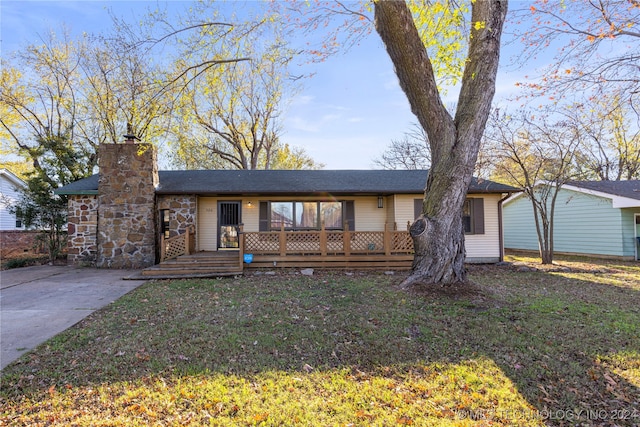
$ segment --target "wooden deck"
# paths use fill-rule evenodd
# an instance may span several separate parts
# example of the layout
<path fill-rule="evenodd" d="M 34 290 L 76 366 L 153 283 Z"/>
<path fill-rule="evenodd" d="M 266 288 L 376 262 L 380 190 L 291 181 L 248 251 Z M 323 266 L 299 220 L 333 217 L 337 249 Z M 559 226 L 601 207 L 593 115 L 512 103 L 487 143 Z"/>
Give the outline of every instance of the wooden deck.
<path fill-rule="evenodd" d="M 295 231 L 247 232 L 241 233 L 241 249 L 246 253 L 251 253 L 255 255 L 278 255 L 282 257 L 304 255 L 339 256 L 347 257 L 354 256 L 370 256 L 381 255 L 388 256 L 413 254 L 413 242 L 408 231 L 387 230 L 379 231 L 338 231 L 321 229 L 323 230 Z"/>
<path fill-rule="evenodd" d="M 228 250 L 213 252 L 193 252 L 194 230 L 190 229 L 184 233 L 166 240 L 162 240 L 161 263 L 142 271 L 143 276 L 157 278 L 192 277 L 216 277 L 242 274 L 245 269 L 276 268 L 324 268 L 347 269 L 410 269 L 413 261 L 413 242 L 408 232 L 385 229 L 385 231 L 343 231 L 325 230 L 254 232 L 240 232 L 240 250 Z M 245 253 L 253 257 L 251 263 L 243 262 Z"/>
<path fill-rule="evenodd" d="M 325 256 L 317 255 L 290 255 L 283 257 L 276 255 L 254 255 L 253 263 L 243 265 L 245 270 L 265 268 L 321 268 L 344 269 L 383 269 L 406 270 L 411 268 L 413 260 L 413 255 L 394 255 L 390 256 L 380 255 L 354 255 L 347 257 L 340 255 L 329 255 Z"/>
<path fill-rule="evenodd" d="M 321 268 L 410 269 L 413 261 L 413 241 L 407 231 L 399 231 L 387 228 L 383 231 L 334 231 L 330 230 L 255 232 L 243 232 L 242 237 L 242 246 L 244 253 L 253 255 L 253 262 L 245 264 L 245 268 L 271 268 L 275 267 L 312 268 Z"/>

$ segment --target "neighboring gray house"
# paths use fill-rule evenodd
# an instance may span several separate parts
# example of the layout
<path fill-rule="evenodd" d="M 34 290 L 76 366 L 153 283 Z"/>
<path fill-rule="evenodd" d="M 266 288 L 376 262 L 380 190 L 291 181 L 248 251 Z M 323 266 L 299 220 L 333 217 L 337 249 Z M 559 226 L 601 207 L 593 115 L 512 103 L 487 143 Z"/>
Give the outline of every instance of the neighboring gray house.
<path fill-rule="evenodd" d="M 631 181 L 591 181 L 573 182 L 563 185 L 556 202 L 554 224 L 554 253 L 592 255 L 621 258 L 631 260 L 638 260 L 640 251 L 639 243 L 640 233 L 640 180 Z M 521 192 L 504 201 L 504 245 L 506 249 L 538 250 L 538 243 L 531 203 Z"/>
<path fill-rule="evenodd" d="M 26 188 L 26 183 L 9 171 L 5 169 L 0 169 L 0 258 L 9 258 L 15 256 L 21 256 L 26 253 L 30 253 L 35 249 L 38 253 L 43 249 L 37 243 L 36 239 L 39 232 L 33 230 L 26 229 L 21 219 L 11 212 L 11 208 L 21 197 L 20 190 Z"/>
<path fill-rule="evenodd" d="M 0 231 L 10 230 L 11 231 L 24 229 L 22 222 L 15 214 L 10 212 L 11 207 L 20 197 L 20 190 L 26 187 L 26 183 L 9 171 L 2 168 L 0 171 Z"/>

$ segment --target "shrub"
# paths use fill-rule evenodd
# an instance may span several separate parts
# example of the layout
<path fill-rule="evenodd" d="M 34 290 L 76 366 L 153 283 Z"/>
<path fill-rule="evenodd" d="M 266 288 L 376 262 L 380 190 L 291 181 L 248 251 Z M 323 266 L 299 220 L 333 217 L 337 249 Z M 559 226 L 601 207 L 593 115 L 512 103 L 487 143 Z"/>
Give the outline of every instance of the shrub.
<path fill-rule="evenodd" d="M 47 261 L 47 257 L 39 256 L 35 257 L 26 257 L 14 258 L 4 261 L 2 267 L 3 270 L 26 267 L 29 266 L 42 264 L 42 263 Z"/>

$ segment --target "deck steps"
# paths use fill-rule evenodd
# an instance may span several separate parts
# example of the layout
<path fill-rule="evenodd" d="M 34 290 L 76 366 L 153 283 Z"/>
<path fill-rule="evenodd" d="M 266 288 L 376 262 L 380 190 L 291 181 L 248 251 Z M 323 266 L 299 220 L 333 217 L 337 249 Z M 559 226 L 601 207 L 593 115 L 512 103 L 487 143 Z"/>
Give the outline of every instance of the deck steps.
<path fill-rule="evenodd" d="M 157 265 L 144 269 L 141 273 L 143 277 L 150 278 L 183 278 L 233 276 L 243 274 L 243 269 L 239 257 L 238 252 L 224 251 L 217 252 L 202 252 L 191 255 L 183 255 L 173 259 L 164 261 Z"/>

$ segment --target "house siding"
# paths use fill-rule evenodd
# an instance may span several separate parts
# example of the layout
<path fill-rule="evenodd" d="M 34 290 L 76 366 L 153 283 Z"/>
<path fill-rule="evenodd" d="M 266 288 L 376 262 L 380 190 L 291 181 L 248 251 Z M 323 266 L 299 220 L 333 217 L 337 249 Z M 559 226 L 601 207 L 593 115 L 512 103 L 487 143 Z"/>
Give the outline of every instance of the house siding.
<path fill-rule="evenodd" d="M 637 237 L 639 236 L 640 226 L 638 230 L 636 229 L 635 218 L 636 215 L 640 215 L 640 208 L 625 208 L 621 210 L 622 232 L 623 252 L 625 257 L 631 257 L 638 260 L 637 245 Z"/>
<path fill-rule="evenodd" d="M 213 251 L 217 250 L 217 198 L 205 197 L 200 197 L 198 200 L 197 236 L 197 249 L 203 251 Z"/>
<path fill-rule="evenodd" d="M 635 258 L 636 260 L 640 260 L 640 240 L 637 239 L 640 237 L 640 212 L 636 214 L 633 216 L 638 218 L 638 222 L 634 222 L 635 235 L 636 239 L 635 254 Z"/>
<path fill-rule="evenodd" d="M 355 197 L 354 199 L 355 219 L 355 231 L 384 231 L 386 218 L 386 209 L 382 208 L 378 208 L 378 197 Z"/>
<path fill-rule="evenodd" d="M 262 199 L 253 199 L 243 199 L 241 211 L 242 220 L 245 230 L 251 231 L 255 230 L 259 230 L 260 212 L 260 202 L 266 200 Z M 248 202 L 251 202 L 251 206 L 248 206 Z"/>
<path fill-rule="evenodd" d="M 414 208 L 414 200 L 423 198 L 422 195 L 417 194 L 415 195 L 395 195 L 395 221 L 398 230 L 402 231 L 407 230 L 407 224 L 411 224 L 415 221 Z"/>
<path fill-rule="evenodd" d="M 396 196 L 395 195 L 391 196 L 385 197 L 383 199 L 385 213 L 389 227 L 393 227 L 395 222 L 396 215 L 395 214 Z"/>
<path fill-rule="evenodd" d="M 467 234 L 465 237 L 466 258 L 468 262 L 494 262 L 501 259 L 501 254 L 500 230 L 499 221 L 499 207 L 500 195 L 483 195 L 484 203 L 484 234 Z M 469 195 L 469 197 L 479 197 L 476 195 Z"/>
<path fill-rule="evenodd" d="M 34 253 L 45 253 L 44 247 L 40 241 L 38 241 L 39 232 L 35 230 L 27 230 L 22 224 L 22 227 L 16 227 L 17 217 L 11 211 L 14 206 L 22 196 L 19 188 L 23 188 L 27 185 L 6 169 L 0 169 L 0 258 L 15 256 Z"/>
<path fill-rule="evenodd" d="M 16 228 L 16 216 L 10 212 L 12 205 L 20 198 L 20 194 L 16 187 L 15 183 L 5 176 L 4 171 L 0 176 L 0 230 L 20 230 L 24 228 Z"/>
<path fill-rule="evenodd" d="M 554 251 L 560 253 L 575 253 L 610 256 L 629 256 L 629 250 L 633 251 L 632 239 L 622 233 L 623 223 L 621 210 L 613 208 L 610 199 L 569 190 L 563 188 L 558 195 L 555 208 L 554 227 Z M 531 203 L 526 197 L 519 197 L 504 205 L 505 248 L 513 249 L 538 250 L 538 243 Z"/>
<path fill-rule="evenodd" d="M 504 242 L 505 248 L 511 249 L 538 250 L 539 248 L 530 201 L 523 196 L 504 204 L 504 213 L 503 217 L 504 233 Z"/>
<path fill-rule="evenodd" d="M 501 256 L 500 245 L 500 234 L 498 212 L 498 205 L 502 195 L 496 194 L 490 194 L 486 195 L 469 195 L 469 198 L 484 198 L 484 219 L 485 229 L 483 234 L 467 234 L 465 237 L 465 245 L 467 254 L 466 259 L 469 262 L 495 262 L 499 261 Z M 398 226 L 398 230 L 405 230 L 407 222 L 411 223 L 415 220 L 414 215 L 414 200 L 422 198 L 421 194 L 413 195 L 398 195 L 395 199 L 395 216 Z"/>
<path fill-rule="evenodd" d="M 321 200 L 317 197 L 286 197 L 258 198 L 230 198 L 200 197 L 198 203 L 198 250 L 211 251 L 217 250 L 217 202 L 222 201 L 241 201 L 241 220 L 246 231 L 259 231 L 259 202 L 264 201 L 314 201 Z M 368 197 L 352 197 L 336 198 L 336 200 L 353 200 L 355 204 L 355 231 L 384 231 L 385 216 L 387 209 L 377 209 L 377 197 Z M 387 198 L 384 203 L 389 203 Z M 251 207 L 247 206 L 250 201 Z"/>
<path fill-rule="evenodd" d="M 398 230 L 406 230 L 406 224 L 414 222 L 414 199 L 421 198 L 420 194 L 414 195 L 396 195 L 392 197 L 386 197 L 384 201 L 385 205 L 382 209 L 377 207 L 378 200 L 376 196 L 337 198 L 341 200 L 354 200 L 355 206 L 355 231 L 384 231 L 385 223 L 388 214 L 394 219 Z M 467 262 L 496 262 L 500 260 L 501 254 L 498 206 L 501 196 L 494 194 L 480 196 L 485 200 L 484 206 L 485 218 L 485 234 L 466 235 Z M 227 200 L 239 201 L 239 199 L 228 198 L 200 197 L 198 201 L 198 250 L 217 251 L 217 202 Z M 259 201 L 319 200 L 317 197 L 274 197 L 269 199 L 259 198 L 243 198 L 241 213 L 245 231 L 259 231 Z M 388 223 L 392 228 L 394 221 L 389 219 Z M 250 200 L 252 207 L 248 206 Z"/>

